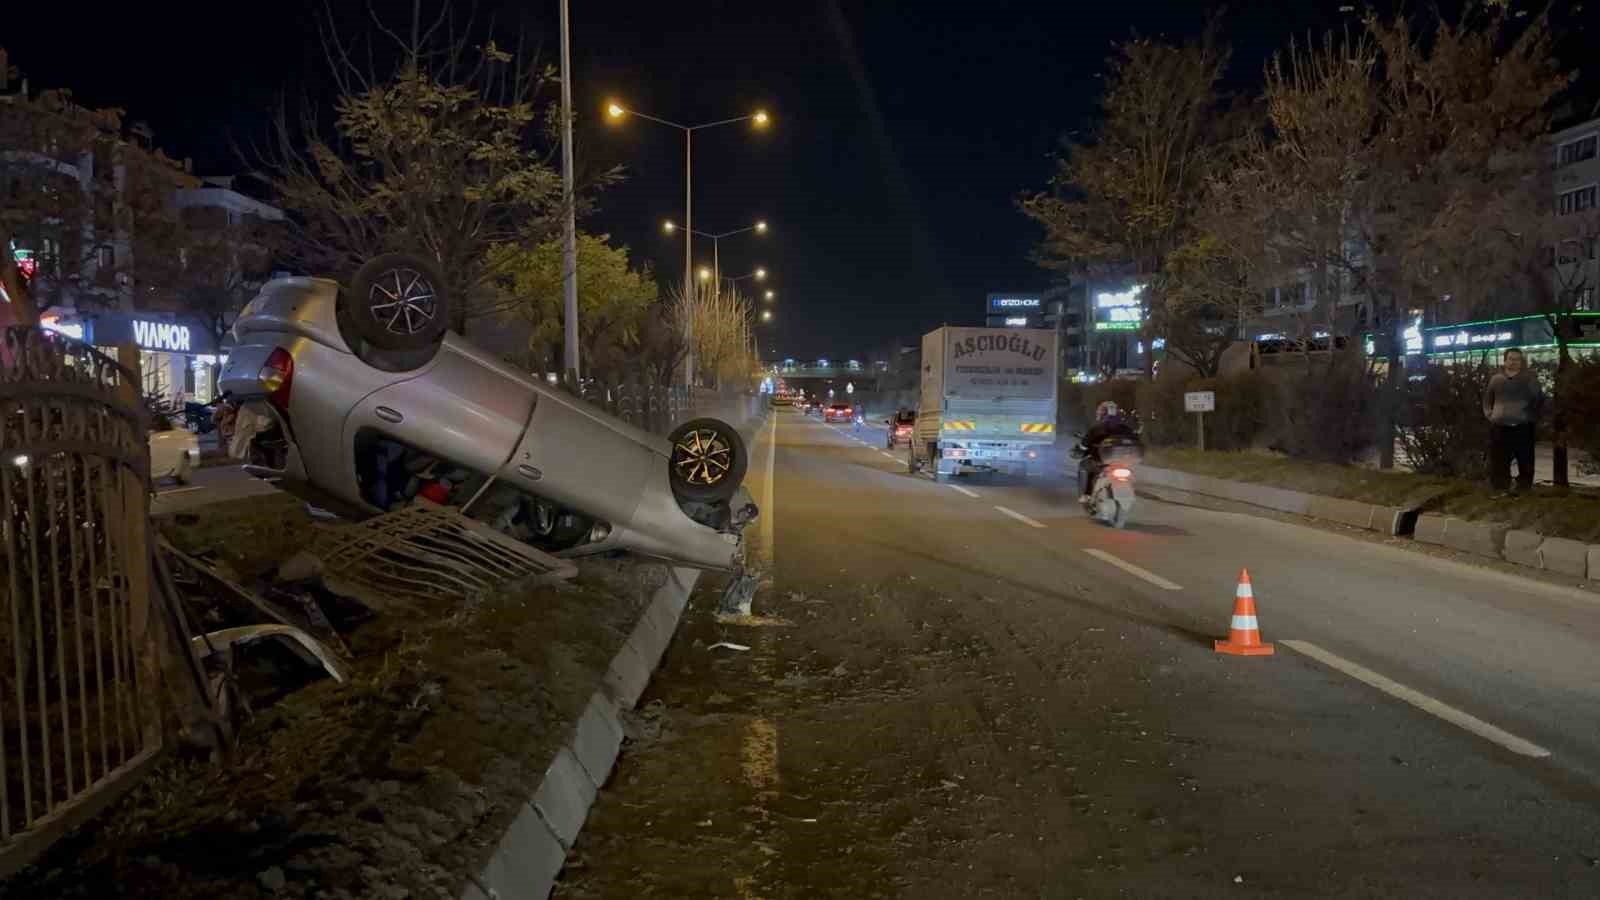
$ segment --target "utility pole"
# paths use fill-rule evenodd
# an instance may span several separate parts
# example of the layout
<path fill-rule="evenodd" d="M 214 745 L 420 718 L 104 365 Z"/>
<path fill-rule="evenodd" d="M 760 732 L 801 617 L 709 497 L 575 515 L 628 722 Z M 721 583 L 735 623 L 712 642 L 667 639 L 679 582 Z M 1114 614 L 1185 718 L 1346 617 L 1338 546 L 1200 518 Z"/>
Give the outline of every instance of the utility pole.
<path fill-rule="evenodd" d="M 693 128 L 685 128 L 685 176 L 686 192 L 685 196 L 684 259 L 684 301 L 690 303 L 689 313 L 685 322 L 685 339 L 687 347 L 685 358 L 685 382 L 692 391 L 694 384 L 694 323 L 695 311 L 698 307 L 695 296 L 692 249 L 693 226 L 692 213 L 692 144 Z"/>
<path fill-rule="evenodd" d="M 577 259 L 575 213 L 575 193 L 572 136 L 572 110 L 569 0 L 560 0 L 561 56 L 561 92 L 563 188 L 563 272 L 564 362 L 565 376 L 575 391 L 579 387 L 580 371 L 577 289 Z"/>

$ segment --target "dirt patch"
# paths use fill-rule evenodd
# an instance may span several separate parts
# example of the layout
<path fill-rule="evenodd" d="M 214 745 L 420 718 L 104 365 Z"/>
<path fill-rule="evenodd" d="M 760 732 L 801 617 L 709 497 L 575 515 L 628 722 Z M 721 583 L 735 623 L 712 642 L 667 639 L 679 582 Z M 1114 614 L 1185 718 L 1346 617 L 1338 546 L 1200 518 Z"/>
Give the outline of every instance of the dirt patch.
<path fill-rule="evenodd" d="M 223 765 L 173 756 L 122 801 L 0 888 L 0 897 L 102 897 L 113 883 L 118 897 L 162 898 L 347 897 L 456 897 L 527 798 L 639 615 L 660 574 L 656 569 L 603 561 L 586 565 L 575 584 L 526 584 L 425 611 L 379 615 L 346 636 L 353 655 L 350 684 L 316 681 L 258 713 L 242 729 L 233 758 Z M 269 515 L 257 498 L 204 509 L 170 530 L 179 546 L 193 553 L 210 549 L 246 574 L 263 573 L 310 536 L 310 521 L 293 500 Z"/>
<path fill-rule="evenodd" d="M 1161 449 L 1148 452 L 1145 460 L 1152 465 L 1207 476 L 1260 484 L 1330 497 L 1419 509 L 1471 519 L 1502 522 L 1550 536 L 1600 544 L 1600 490 L 1578 487 L 1563 489 L 1540 485 L 1530 493 L 1512 497 L 1501 497 L 1482 482 L 1296 460 L 1279 454 L 1257 451 L 1225 452 Z"/>

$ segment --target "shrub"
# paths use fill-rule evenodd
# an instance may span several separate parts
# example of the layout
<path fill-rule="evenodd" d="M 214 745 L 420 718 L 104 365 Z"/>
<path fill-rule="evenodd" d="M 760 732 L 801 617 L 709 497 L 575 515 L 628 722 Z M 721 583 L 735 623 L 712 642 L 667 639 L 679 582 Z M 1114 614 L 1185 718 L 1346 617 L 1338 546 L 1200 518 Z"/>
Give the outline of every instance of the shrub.
<path fill-rule="evenodd" d="M 1137 397 L 1145 441 L 1155 446 L 1194 446 L 1198 437 L 1194 414 L 1185 411 L 1184 393 L 1194 391 L 1212 391 L 1215 395 L 1216 410 L 1206 414 L 1206 443 L 1208 449 L 1225 450 L 1247 449 L 1255 445 L 1263 432 L 1271 389 L 1269 382 L 1260 373 L 1246 372 L 1235 376 L 1203 379 L 1194 378 L 1182 383 L 1175 380 L 1140 384 Z"/>
<path fill-rule="evenodd" d="M 1484 474 L 1490 427 L 1482 412 L 1482 396 L 1495 369 L 1480 362 L 1445 366 L 1433 365 L 1407 383 L 1404 410 L 1399 423 L 1398 438 L 1411 467 L 1420 473 L 1479 479 Z"/>
<path fill-rule="evenodd" d="M 1372 444 L 1379 398 L 1377 385 L 1362 356 L 1353 350 L 1333 353 L 1305 354 L 1274 367 L 1277 385 L 1271 401 L 1278 411 L 1273 424 L 1277 435 L 1275 449 L 1280 449 L 1292 456 L 1337 464 L 1350 464 Z"/>
<path fill-rule="evenodd" d="M 1574 362 L 1567 376 L 1567 397 L 1564 398 L 1568 425 L 1568 446 L 1587 455 L 1583 470 L 1593 473 L 1600 473 L 1600 361 L 1592 358 Z"/>
<path fill-rule="evenodd" d="M 1173 378 L 1172 380 L 1141 383 L 1137 386 L 1135 403 L 1138 410 L 1143 440 L 1151 446 L 1190 446 L 1194 441 L 1194 426 L 1185 414 L 1183 400 L 1184 384 Z"/>

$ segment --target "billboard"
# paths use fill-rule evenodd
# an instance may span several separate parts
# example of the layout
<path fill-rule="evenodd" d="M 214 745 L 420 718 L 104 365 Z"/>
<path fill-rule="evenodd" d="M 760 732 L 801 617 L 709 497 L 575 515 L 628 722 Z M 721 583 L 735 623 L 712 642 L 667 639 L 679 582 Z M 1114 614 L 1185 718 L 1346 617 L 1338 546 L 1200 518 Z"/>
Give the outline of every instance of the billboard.
<path fill-rule="evenodd" d="M 1037 314 L 1042 311 L 1042 295 L 1035 293 L 1001 292 L 992 292 L 987 295 L 987 312 L 992 315 L 1028 315 Z"/>
<path fill-rule="evenodd" d="M 1135 285 L 1122 291 L 1099 291 L 1094 294 L 1094 327 L 1096 331 L 1137 331 L 1142 324 L 1143 312 L 1141 295 L 1144 285 Z"/>

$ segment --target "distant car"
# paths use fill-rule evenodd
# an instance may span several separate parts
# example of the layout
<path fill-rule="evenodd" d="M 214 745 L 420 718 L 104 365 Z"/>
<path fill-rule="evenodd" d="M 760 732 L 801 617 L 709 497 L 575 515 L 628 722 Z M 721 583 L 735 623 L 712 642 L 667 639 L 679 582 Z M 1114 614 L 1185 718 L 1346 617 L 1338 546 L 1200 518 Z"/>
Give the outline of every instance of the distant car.
<path fill-rule="evenodd" d="M 393 509 L 419 496 L 453 507 L 545 552 L 574 556 L 621 549 L 698 568 L 742 572 L 741 530 L 757 513 L 741 485 L 747 466 L 746 447 L 732 425 L 703 417 L 680 424 L 666 439 L 643 431 L 505 364 L 447 330 L 452 303 L 432 262 L 405 253 L 378 256 L 356 272 L 348 286 L 324 278 L 292 277 L 269 281 L 239 315 L 232 330 L 236 342 L 221 376 L 221 387 L 271 423 L 249 442 L 246 470 L 364 515 Z"/>
<path fill-rule="evenodd" d="M 892 418 L 885 420 L 887 431 L 886 445 L 888 449 L 894 449 L 900 444 L 910 445 L 917 413 L 909 411 L 902 411 Z"/>
<path fill-rule="evenodd" d="M 855 411 L 851 405 L 843 403 L 832 403 L 823 410 L 823 417 L 825 422 L 843 422 L 848 423 L 853 421 L 855 417 Z"/>
<path fill-rule="evenodd" d="M 148 443 L 150 454 L 150 476 L 152 481 L 169 477 L 181 486 L 191 483 L 193 470 L 198 468 L 200 455 L 197 435 L 190 431 L 176 427 L 166 415 L 151 415 L 147 421 Z"/>

